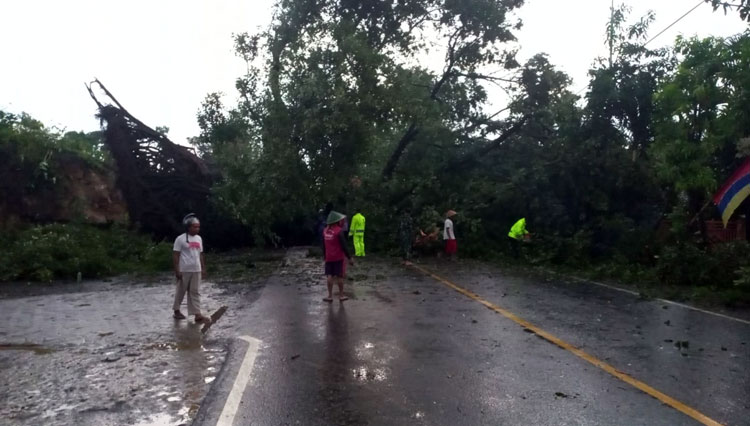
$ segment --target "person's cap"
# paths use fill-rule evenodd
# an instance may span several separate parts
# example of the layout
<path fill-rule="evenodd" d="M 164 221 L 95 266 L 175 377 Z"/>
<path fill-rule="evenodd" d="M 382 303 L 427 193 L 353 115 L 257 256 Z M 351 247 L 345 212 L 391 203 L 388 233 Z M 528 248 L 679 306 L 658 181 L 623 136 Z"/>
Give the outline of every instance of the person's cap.
<path fill-rule="evenodd" d="M 327 219 L 327 224 L 330 225 L 338 222 L 346 218 L 346 215 L 343 214 L 335 211 L 331 211 Z"/>
<path fill-rule="evenodd" d="M 200 222 L 199 221 L 195 213 L 190 213 L 184 217 L 182 222 L 184 226 L 189 226 L 196 222 Z"/>
<path fill-rule="evenodd" d="M 457 212 L 453 210 L 450 210 L 446 212 L 446 217 L 450 218 L 457 215 Z"/>

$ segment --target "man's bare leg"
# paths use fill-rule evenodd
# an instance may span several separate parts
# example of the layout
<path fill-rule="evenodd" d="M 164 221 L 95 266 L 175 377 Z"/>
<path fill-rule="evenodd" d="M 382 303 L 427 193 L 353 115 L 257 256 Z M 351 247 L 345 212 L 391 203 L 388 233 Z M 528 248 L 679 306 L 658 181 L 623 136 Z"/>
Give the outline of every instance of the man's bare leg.
<path fill-rule="evenodd" d="M 330 276 L 326 276 L 327 282 L 328 296 L 323 299 L 324 301 L 331 302 L 333 299 L 333 293 L 332 295 L 333 287 L 333 283 L 334 277 Z"/>
<path fill-rule="evenodd" d="M 339 292 L 339 300 L 342 302 L 346 300 L 348 300 L 348 298 L 344 293 L 344 278 L 342 277 L 337 277 Z"/>

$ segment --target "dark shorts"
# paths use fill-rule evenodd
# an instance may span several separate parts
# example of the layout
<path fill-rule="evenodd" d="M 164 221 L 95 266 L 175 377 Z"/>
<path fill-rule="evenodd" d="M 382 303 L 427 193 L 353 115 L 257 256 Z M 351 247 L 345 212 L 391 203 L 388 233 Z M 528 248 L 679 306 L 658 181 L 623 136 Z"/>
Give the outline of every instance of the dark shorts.
<path fill-rule="evenodd" d="M 344 261 L 326 262 L 325 265 L 325 276 L 344 277 Z"/>

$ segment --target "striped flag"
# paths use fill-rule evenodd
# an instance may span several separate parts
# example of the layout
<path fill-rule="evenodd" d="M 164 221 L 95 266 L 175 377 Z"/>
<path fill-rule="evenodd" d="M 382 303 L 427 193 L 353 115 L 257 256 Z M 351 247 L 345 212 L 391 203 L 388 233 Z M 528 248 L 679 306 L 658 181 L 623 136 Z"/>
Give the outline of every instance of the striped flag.
<path fill-rule="evenodd" d="M 750 156 L 743 163 L 732 175 L 715 195 L 713 200 L 721 212 L 723 222 L 725 227 L 734 212 L 740 205 L 750 194 Z"/>

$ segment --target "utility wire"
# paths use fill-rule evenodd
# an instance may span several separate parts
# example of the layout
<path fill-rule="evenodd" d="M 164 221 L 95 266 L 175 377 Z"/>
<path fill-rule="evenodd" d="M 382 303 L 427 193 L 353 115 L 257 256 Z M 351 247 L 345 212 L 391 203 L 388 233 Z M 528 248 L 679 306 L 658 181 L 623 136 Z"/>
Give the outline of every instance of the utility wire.
<path fill-rule="evenodd" d="M 643 46 L 644 47 L 650 43 L 679 22 L 690 14 L 703 4 L 706 3 L 702 0 L 695 6 L 665 28 L 660 32 L 646 42 Z"/>
<path fill-rule="evenodd" d="M 702 0 L 701 1 L 673 22 L 657 34 L 643 44 L 642 47 L 644 47 L 663 34 L 690 14 L 703 4 L 706 2 Z M 575 95 L 579 95 L 588 88 L 588 85 L 578 91 Z"/>

